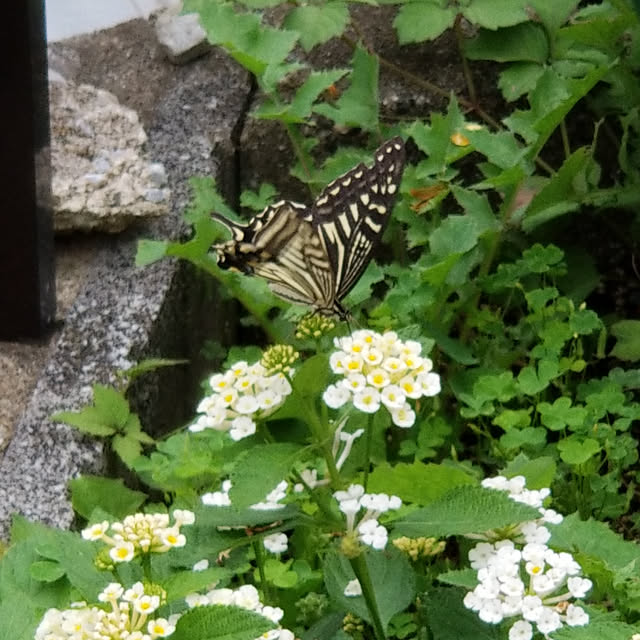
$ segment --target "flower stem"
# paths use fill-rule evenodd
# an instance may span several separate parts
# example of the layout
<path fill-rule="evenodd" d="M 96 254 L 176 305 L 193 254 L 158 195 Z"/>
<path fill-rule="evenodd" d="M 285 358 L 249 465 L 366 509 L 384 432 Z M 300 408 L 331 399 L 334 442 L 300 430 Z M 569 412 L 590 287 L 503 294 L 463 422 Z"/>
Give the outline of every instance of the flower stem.
<path fill-rule="evenodd" d="M 254 540 L 252 545 L 260 578 L 260 585 L 265 600 L 270 600 L 268 592 L 268 585 L 264 566 L 265 560 L 264 548 L 261 540 Z"/>
<path fill-rule="evenodd" d="M 350 558 L 350 562 L 355 574 L 359 581 L 362 589 L 362 594 L 372 618 L 372 624 L 376 640 L 385 640 L 386 636 L 375 596 L 375 592 L 366 561 L 366 553 L 362 553 L 354 558 Z"/>
<path fill-rule="evenodd" d="M 365 491 L 367 490 L 369 471 L 370 467 L 373 433 L 373 418 L 374 414 L 369 414 L 366 430 L 365 441 L 365 458 L 364 467 L 363 484 Z"/>

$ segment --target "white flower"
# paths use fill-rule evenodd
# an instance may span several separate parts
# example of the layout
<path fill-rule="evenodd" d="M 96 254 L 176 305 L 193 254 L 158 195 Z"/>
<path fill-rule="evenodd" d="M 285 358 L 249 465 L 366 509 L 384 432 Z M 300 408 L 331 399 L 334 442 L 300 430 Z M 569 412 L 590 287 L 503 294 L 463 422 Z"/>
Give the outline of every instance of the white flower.
<path fill-rule="evenodd" d="M 391 415 L 393 423 L 398 427 L 407 428 L 411 427 L 415 423 L 416 415 L 409 404 L 405 403 L 402 407 L 392 410 Z"/>
<path fill-rule="evenodd" d="M 359 538 L 363 543 L 375 549 L 380 550 L 384 549 L 387 543 L 388 535 L 386 528 L 378 524 L 377 520 L 371 519 L 363 522 L 358 526 Z"/>
<path fill-rule="evenodd" d="M 212 492 L 203 494 L 201 498 L 202 503 L 208 506 L 231 506 L 231 501 L 229 497 L 228 492 L 222 491 Z"/>
<path fill-rule="evenodd" d="M 235 597 L 233 589 L 223 588 L 211 590 L 207 594 L 207 603 L 212 604 L 229 605 L 234 603 Z"/>
<path fill-rule="evenodd" d="M 524 620 L 519 620 L 513 624 L 509 631 L 509 640 L 531 640 L 533 634 L 533 630 L 532 625 L 528 622 Z"/>
<path fill-rule="evenodd" d="M 372 387 L 378 389 L 385 387 L 390 384 L 390 379 L 388 373 L 383 369 L 377 368 L 369 372 L 366 377 L 367 383 Z"/>
<path fill-rule="evenodd" d="M 522 614 L 524 619 L 531 621 L 537 621 L 542 614 L 543 608 L 542 600 L 537 596 L 528 595 L 523 598 L 522 603 Z"/>
<path fill-rule="evenodd" d="M 580 577 L 574 576 L 567 579 L 567 587 L 572 596 L 576 598 L 584 598 L 593 585 L 591 580 Z"/>
<path fill-rule="evenodd" d="M 94 524 L 87 528 L 82 531 L 82 535 L 83 539 L 92 541 L 99 540 L 105 535 L 109 527 L 109 523 L 107 520 Z"/>
<path fill-rule="evenodd" d="M 109 554 L 112 560 L 117 563 L 128 562 L 132 560 L 134 556 L 135 548 L 134 543 L 127 541 L 119 541 L 110 549 Z"/>
<path fill-rule="evenodd" d="M 544 606 L 543 609 L 536 622 L 537 629 L 543 634 L 548 634 L 558 629 L 562 626 L 562 622 L 558 613 L 552 609 Z"/>
<path fill-rule="evenodd" d="M 345 596 L 350 597 L 356 597 L 362 595 L 362 591 L 361 584 L 357 578 L 348 582 L 343 592 Z"/>
<path fill-rule="evenodd" d="M 489 599 L 482 602 L 478 612 L 480 619 L 491 624 L 496 624 L 502 621 L 503 617 L 501 602 L 497 599 Z"/>
<path fill-rule="evenodd" d="M 209 568 L 209 563 L 208 559 L 202 559 L 194 564 L 192 568 L 193 572 L 200 572 L 205 570 Z"/>
<path fill-rule="evenodd" d="M 275 533 L 265 537 L 263 540 L 263 543 L 266 549 L 270 552 L 276 554 L 282 553 L 286 551 L 288 546 L 288 540 L 286 534 L 282 533 Z"/>
<path fill-rule="evenodd" d="M 342 386 L 331 384 L 327 388 L 323 395 L 323 400 L 327 406 L 333 409 L 339 408 L 348 402 L 351 396 L 349 390 Z"/>
<path fill-rule="evenodd" d="M 172 634 L 175 630 L 175 625 L 170 624 L 167 619 L 161 618 L 157 618 L 157 619 L 149 621 L 147 629 L 152 638 L 162 637 L 166 637 Z"/>
<path fill-rule="evenodd" d="M 381 401 L 388 409 L 398 409 L 405 406 L 406 402 L 404 393 L 401 388 L 394 384 L 392 384 L 385 387 L 381 392 Z"/>
<path fill-rule="evenodd" d="M 494 554 L 494 548 L 492 544 L 484 542 L 479 543 L 469 551 L 468 555 L 471 567 L 475 569 L 480 569 L 486 567 L 488 561 Z"/>
<path fill-rule="evenodd" d="M 120 583 L 114 583 L 109 584 L 98 596 L 98 600 L 101 602 L 108 602 L 112 600 L 116 600 L 120 598 L 124 592 L 124 589 Z"/>
<path fill-rule="evenodd" d="M 380 393 L 375 389 L 367 386 L 366 388 L 354 394 L 353 403 L 356 408 L 366 413 L 374 413 L 380 408 Z"/>
<path fill-rule="evenodd" d="M 338 383 L 338 387 L 343 387 L 352 393 L 359 391 L 365 388 L 367 384 L 367 378 L 363 374 L 359 373 L 349 374 L 348 376 Z"/>
<path fill-rule="evenodd" d="M 252 585 L 244 585 L 235 590 L 233 604 L 249 610 L 254 610 L 260 605 L 259 594 L 256 588 Z"/>
<path fill-rule="evenodd" d="M 142 595 L 134 601 L 133 606 L 135 611 L 141 614 L 149 614 L 156 610 L 160 605 L 160 601 L 159 596 L 155 595 Z"/>
<path fill-rule="evenodd" d="M 589 616 L 581 607 L 571 604 L 567 606 L 566 617 L 566 621 L 567 625 L 572 626 L 583 626 L 589 623 Z"/>
<path fill-rule="evenodd" d="M 277 623 L 283 618 L 284 612 L 280 607 L 263 606 L 261 610 L 260 609 L 260 614 L 275 623 Z"/>
<path fill-rule="evenodd" d="M 428 397 L 434 396 L 440 393 L 441 389 L 441 384 L 440 377 L 438 374 L 431 372 L 418 374 L 418 380 L 422 387 L 422 395 Z"/>
<path fill-rule="evenodd" d="M 230 431 L 229 429 L 229 434 L 232 440 L 237 441 L 250 436 L 256 432 L 256 424 L 252 419 L 245 415 L 236 418 L 232 421 Z"/>

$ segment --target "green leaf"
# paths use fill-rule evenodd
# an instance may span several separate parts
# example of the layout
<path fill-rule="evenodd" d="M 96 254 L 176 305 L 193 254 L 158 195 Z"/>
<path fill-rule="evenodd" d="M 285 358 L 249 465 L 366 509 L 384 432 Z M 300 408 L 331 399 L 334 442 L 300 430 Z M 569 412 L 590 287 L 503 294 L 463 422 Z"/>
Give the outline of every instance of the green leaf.
<path fill-rule="evenodd" d="M 611 355 L 625 361 L 636 361 L 640 360 L 640 320 L 622 320 L 612 325 L 610 331 L 617 341 L 612 350 Z"/>
<path fill-rule="evenodd" d="M 587 416 L 587 410 L 582 406 L 573 406 L 570 398 L 566 397 L 562 397 L 555 400 L 553 404 L 546 402 L 542 402 L 537 405 L 536 409 L 540 414 L 542 423 L 548 428 L 554 431 L 560 430 L 566 427 L 573 428 L 578 428 L 582 426 Z"/>
<path fill-rule="evenodd" d="M 0 625 L 0 640 L 33 640 L 37 625 L 39 616 L 42 615 L 42 607 L 30 599 L 26 597 L 21 593 L 9 592 L 6 594 L 0 594 L 0 620 L 2 620 L 2 625 Z"/>
<path fill-rule="evenodd" d="M 530 4 L 540 21 L 549 32 L 554 32 L 565 23 L 576 8 L 580 0 L 557 0 L 551 3 L 546 0 L 530 0 Z"/>
<path fill-rule="evenodd" d="M 528 427 L 518 430 L 511 430 L 500 437 L 500 442 L 501 446 L 510 451 L 517 451 L 529 447 L 537 450 L 546 444 L 547 431 L 543 428 Z"/>
<path fill-rule="evenodd" d="M 588 625 L 580 627 L 574 627 L 564 626 L 553 633 L 554 640 L 627 640 L 638 632 L 638 627 L 627 623 L 622 620 L 615 618 L 616 613 L 608 612 L 602 612 L 601 610 L 597 612 L 603 619 L 594 619 L 593 613 L 589 610 L 590 618 Z"/>
<path fill-rule="evenodd" d="M 510 65 L 500 73 L 498 84 L 504 98 L 509 101 L 514 101 L 533 90 L 544 70 L 542 66 L 536 63 L 521 62 Z"/>
<path fill-rule="evenodd" d="M 203 590 L 208 589 L 210 585 L 215 583 L 228 576 L 229 571 L 222 567 L 213 567 L 200 571 L 195 571 L 191 569 L 172 573 L 171 576 L 163 581 L 163 587 L 167 593 L 167 601 L 170 603 L 182 599 L 190 593 L 194 593 Z M 190 545 L 192 541 L 191 530 L 190 528 L 188 534 Z"/>
<path fill-rule="evenodd" d="M 452 27 L 455 20 L 456 12 L 454 7 L 442 7 L 442 3 L 437 0 L 424 0 L 416 2 L 409 2 L 401 4 L 393 23 L 398 35 L 399 44 L 403 44 L 433 40 L 439 36 L 447 29 Z"/>
<path fill-rule="evenodd" d="M 404 554 L 392 547 L 382 552 L 367 549 L 356 561 L 364 563 L 372 585 L 374 598 L 382 624 L 386 631 L 390 619 L 397 613 L 404 610 L 413 601 L 415 593 L 415 574 Z M 344 610 L 349 611 L 371 623 L 372 618 L 363 596 L 344 596 L 344 590 L 348 582 L 356 577 L 348 560 L 342 555 L 333 550 L 326 554 L 323 566 L 323 570 L 326 588 L 333 601 Z"/>
<path fill-rule="evenodd" d="M 146 266 L 155 262 L 166 256 L 167 249 L 170 244 L 168 241 L 162 241 L 147 239 L 140 239 L 138 242 L 137 250 L 135 258 L 135 265 L 138 267 Z"/>
<path fill-rule="evenodd" d="M 47 561 L 40 561 L 38 562 L 34 562 L 30 567 L 30 576 L 35 580 L 39 582 L 55 582 L 65 575 L 65 571 L 57 562 Z"/>
<path fill-rule="evenodd" d="M 297 370 L 293 380 L 293 386 L 296 392 L 305 397 L 316 397 L 318 389 L 326 388 L 330 376 L 329 361 L 327 354 L 318 354 L 306 360 L 303 363 Z"/>
<path fill-rule="evenodd" d="M 540 65 L 545 63 L 549 55 L 548 41 L 543 28 L 539 25 L 532 22 L 526 22 L 509 27 L 500 29 L 497 31 L 483 30 L 474 38 L 465 42 L 464 50 L 467 57 L 476 60 L 491 60 L 499 62 L 523 62 L 536 63 Z"/>
<path fill-rule="evenodd" d="M 453 570 L 442 573 L 437 576 L 438 581 L 451 586 L 463 587 L 468 590 L 473 590 L 478 583 L 477 571 L 471 568 L 459 570 Z"/>
<path fill-rule="evenodd" d="M 371 131 L 377 130 L 379 114 L 378 85 L 379 62 L 377 55 L 372 55 L 362 47 L 358 46 L 355 51 L 352 61 L 352 68 L 351 83 L 334 105 L 321 104 L 314 107 L 314 111 L 332 120 L 338 125 L 349 126 L 354 126 Z"/>
<path fill-rule="evenodd" d="M 531 416 L 532 408 L 530 407 L 526 409 L 512 410 L 508 409 L 498 413 L 492 421 L 492 423 L 500 427 L 505 431 L 508 431 L 515 428 L 522 428 L 529 427 L 531 423 Z"/>
<path fill-rule="evenodd" d="M 531 459 L 520 453 L 515 459 L 511 461 L 503 471 L 502 474 L 509 478 L 519 475 L 526 477 L 526 485 L 528 489 L 539 489 L 551 486 L 555 476 L 556 466 L 555 460 L 550 456 L 542 456 L 538 458 Z"/>
<path fill-rule="evenodd" d="M 105 423 L 109 424 L 117 429 L 124 427 L 130 414 L 128 402 L 122 393 L 110 387 L 99 384 L 93 384 L 94 407 L 104 416 Z"/>
<path fill-rule="evenodd" d="M 309 51 L 316 45 L 327 41 L 332 38 L 342 34 L 349 22 L 350 18 L 349 12 L 346 2 L 326 2 L 321 5 L 305 5 L 299 6 L 290 11 L 284 22 L 285 28 L 300 33 L 300 42 L 305 51 Z"/>
<path fill-rule="evenodd" d="M 349 309 L 359 305 L 372 298 L 372 289 L 374 285 L 384 280 L 385 272 L 376 262 L 372 260 L 367 267 L 365 271 L 343 302 Z"/>
<path fill-rule="evenodd" d="M 140 442 L 137 438 L 128 436 L 115 435 L 110 443 L 113 450 L 127 466 L 132 469 L 135 462 L 142 452 L 142 447 Z"/>
<path fill-rule="evenodd" d="M 88 521 L 94 509 L 99 507 L 104 511 L 110 514 L 116 519 L 123 519 L 126 515 L 136 512 L 145 501 L 147 497 L 145 493 L 129 489 L 121 479 L 114 479 L 89 475 L 71 480 L 69 484 L 71 493 L 72 505 L 75 511 Z"/>
<path fill-rule="evenodd" d="M 467 6 L 462 8 L 462 12 L 466 19 L 473 24 L 489 29 L 497 29 L 501 27 L 506 27 L 530 20 L 527 9 L 529 3 L 528 0 L 471 0 Z"/>
<path fill-rule="evenodd" d="M 485 155 L 490 162 L 500 168 L 507 169 L 512 167 L 521 161 L 524 157 L 527 151 L 526 147 L 520 144 L 513 133 L 507 131 L 491 132 L 484 128 L 474 130 L 465 129 L 464 134 L 469 140 L 476 151 Z"/>
<path fill-rule="evenodd" d="M 369 477 L 368 490 L 374 492 L 382 492 L 396 495 L 406 502 L 424 505 L 434 501 L 454 487 L 477 483 L 473 477 L 461 469 L 445 465 L 427 464 L 416 462 L 411 464 L 401 463 L 392 466 L 387 463 L 377 466 Z"/>
<path fill-rule="evenodd" d="M 172 640 L 254 640 L 270 630 L 276 628 L 275 624 L 265 617 L 255 612 L 235 606 L 209 605 L 194 608 L 183 613 L 176 625 L 176 629 L 171 636 Z"/>
<path fill-rule="evenodd" d="M 478 239 L 478 230 L 475 224 L 471 218 L 467 216 L 449 216 L 442 222 L 440 226 L 431 233 L 429 240 L 430 251 L 437 257 L 445 257 L 451 254 L 463 253 L 469 251 L 476 246 Z"/>
<path fill-rule="evenodd" d="M 502 492 L 476 487 L 465 486 L 456 488 L 425 507 L 412 513 L 405 518 L 394 522 L 394 532 L 411 537 L 438 537 L 478 533 L 537 518 L 538 514 L 535 509 L 512 501 Z"/>
<path fill-rule="evenodd" d="M 249 208 L 255 211 L 262 211 L 272 200 L 277 193 L 276 187 L 269 183 L 262 183 L 257 193 L 250 190 L 244 190 L 240 196 L 240 205 L 243 207 Z"/>
<path fill-rule="evenodd" d="M 287 443 L 259 444 L 239 457 L 230 477 L 232 484 L 229 496 L 234 507 L 241 509 L 261 501 L 287 476 L 300 453 L 300 446 Z"/>
<path fill-rule="evenodd" d="M 83 432 L 94 436 L 105 437 L 113 435 L 117 431 L 110 425 L 105 423 L 103 414 L 94 407 L 86 407 L 78 412 L 59 412 L 52 415 L 51 420 L 57 422 L 63 422 L 77 428 Z"/>
<path fill-rule="evenodd" d="M 534 197 L 527 208 L 523 222 L 524 231 L 530 231 L 545 222 L 576 209 L 586 192 L 587 184 L 586 172 L 592 161 L 591 148 L 583 147 L 578 149 L 567 158 L 560 169 Z"/>
<path fill-rule="evenodd" d="M 161 368 L 181 365 L 189 363 L 189 360 L 185 359 L 153 358 L 147 358 L 121 372 L 130 382 L 143 375 Z"/>
<path fill-rule="evenodd" d="M 575 465 L 585 464 L 591 457 L 603 450 L 601 446 L 596 440 L 589 438 L 582 438 L 574 434 L 574 435 L 559 441 L 557 446 L 561 459 L 568 464 Z"/>

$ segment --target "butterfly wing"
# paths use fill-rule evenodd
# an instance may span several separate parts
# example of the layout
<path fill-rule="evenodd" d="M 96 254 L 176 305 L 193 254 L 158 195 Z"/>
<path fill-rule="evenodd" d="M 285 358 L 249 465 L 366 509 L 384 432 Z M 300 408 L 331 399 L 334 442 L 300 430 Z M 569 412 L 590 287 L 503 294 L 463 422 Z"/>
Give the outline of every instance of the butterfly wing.
<path fill-rule="evenodd" d="M 405 153 L 403 139 L 396 137 L 384 143 L 374 154 L 374 164 L 370 167 L 360 164 L 335 180 L 326 187 L 315 202 L 310 214 L 310 221 L 322 239 L 333 273 L 333 286 L 332 299 L 337 303 L 349 293 L 370 261 L 373 250 L 379 243 L 392 211 L 404 168 Z"/>

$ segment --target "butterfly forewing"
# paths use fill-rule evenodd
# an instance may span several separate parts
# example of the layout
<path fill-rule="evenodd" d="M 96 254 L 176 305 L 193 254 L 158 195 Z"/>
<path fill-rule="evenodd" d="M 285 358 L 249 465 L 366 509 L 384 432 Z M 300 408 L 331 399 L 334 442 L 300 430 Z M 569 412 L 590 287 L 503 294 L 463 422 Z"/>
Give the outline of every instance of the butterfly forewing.
<path fill-rule="evenodd" d="M 332 182 L 325 188 L 316 201 L 311 211 L 312 223 L 322 237 L 334 274 L 334 298 L 340 301 L 353 287 L 366 267 L 390 217 L 403 172 L 405 155 L 403 140 L 394 137 L 383 145 L 375 153 L 373 167 L 361 164 Z"/>

